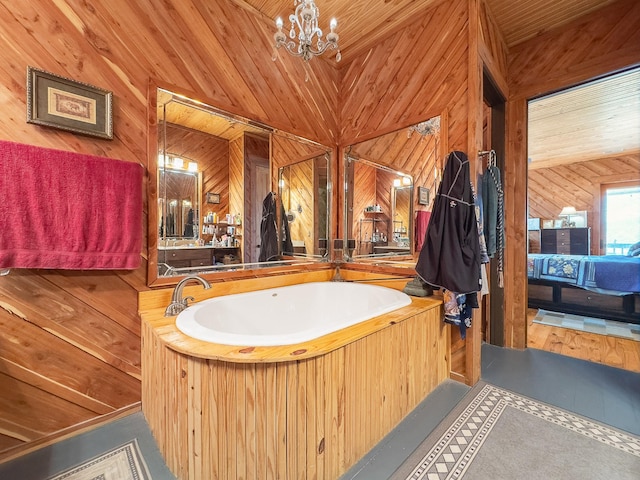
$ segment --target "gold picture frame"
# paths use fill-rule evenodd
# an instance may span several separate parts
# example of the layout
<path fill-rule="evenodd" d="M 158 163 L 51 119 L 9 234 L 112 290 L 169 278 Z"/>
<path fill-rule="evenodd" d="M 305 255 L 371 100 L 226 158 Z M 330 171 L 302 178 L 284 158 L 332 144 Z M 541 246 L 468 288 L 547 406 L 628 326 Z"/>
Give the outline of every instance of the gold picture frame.
<path fill-rule="evenodd" d="M 206 203 L 209 204 L 219 204 L 220 202 L 220 194 L 218 193 L 207 192 L 206 195 Z"/>
<path fill-rule="evenodd" d="M 430 199 L 430 189 L 425 187 L 418 187 L 418 204 L 421 205 L 429 205 Z"/>
<path fill-rule="evenodd" d="M 60 76 L 29 66 L 27 70 L 27 122 L 38 125 L 52 127 L 77 133 L 107 139 L 113 139 L 112 101 L 113 93 L 97 87 Z"/>

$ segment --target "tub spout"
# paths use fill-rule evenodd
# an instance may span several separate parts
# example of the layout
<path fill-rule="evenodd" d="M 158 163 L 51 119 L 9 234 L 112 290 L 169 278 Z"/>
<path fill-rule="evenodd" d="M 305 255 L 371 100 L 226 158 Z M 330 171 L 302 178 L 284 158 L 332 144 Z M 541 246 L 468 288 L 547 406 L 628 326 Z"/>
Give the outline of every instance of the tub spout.
<path fill-rule="evenodd" d="M 341 282 L 345 281 L 343 277 L 341 276 L 340 271 L 340 264 L 337 264 L 336 267 L 335 273 L 332 279 L 330 280 L 333 282 Z"/>
<path fill-rule="evenodd" d="M 192 296 L 182 298 L 182 290 L 187 283 L 191 281 L 197 281 L 206 289 L 210 289 L 211 285 L 208 281 L 197 275 L 189 275 L 181 280 L 176 286 L 173 293 L 171 302 L 165 311 L 165 316 L 173 316 L 177 315 L 184 310 L 188 306 L 188 302 L 194 300 Z"/>

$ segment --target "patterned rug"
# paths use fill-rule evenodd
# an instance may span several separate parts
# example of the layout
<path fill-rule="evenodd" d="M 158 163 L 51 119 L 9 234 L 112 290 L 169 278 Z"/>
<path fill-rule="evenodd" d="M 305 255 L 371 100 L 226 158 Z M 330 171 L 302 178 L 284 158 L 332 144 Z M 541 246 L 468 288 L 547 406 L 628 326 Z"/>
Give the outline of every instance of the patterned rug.
<path fill-rule="evenodd" d="M 640 437 L 616 429 L 480 381 L 391 477 L 391 480 L 506 479 L 618 479 L 637 479 L 640 468 Z"/>
<path fill-rule="evenodd" d="M 540 308 L 533 322 L 546 325 L 572 329 L 586 332 L 619 337 L 640 341 L 640 325 L 616 321 L 607 320 L 563 313 L 547 311 Z"/>
<path fill-rule="evenodd" d="M 141 454 L 137 441 L 135 439 L 130 442 L 105 453 L 79 465 L 50 478 L 49 480 L 151 480 L 147 466 Z"/>

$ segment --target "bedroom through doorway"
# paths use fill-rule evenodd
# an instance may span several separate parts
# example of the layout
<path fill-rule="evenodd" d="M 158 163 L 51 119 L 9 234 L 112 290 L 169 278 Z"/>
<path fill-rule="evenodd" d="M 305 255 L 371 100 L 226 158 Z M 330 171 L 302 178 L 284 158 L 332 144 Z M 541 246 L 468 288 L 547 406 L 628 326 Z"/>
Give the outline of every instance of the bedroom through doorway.
<path fill-rule="evenodd" d="M 636 371 L 640 369 L 640 342 L 632 338 L 615 337 L 602 328 L 598 334 L 579 328 L 579 324 L 612 321 L 614 326 L 626 324 L 633 330 L 640 324 L 640 287 L 633 282 L 636 264 L 640 259 L 629 256 L 640 241 L 640 68 L 634 68 L 529 100 L 528 105 L 528 307 L 527 346 Z M 604 288 L 597 283 L 594 272 L 603 272 L 607 269 L 617 272 L 612 281 L 629 275 L 629 284 L 616 283 L 614 288 Z M 553 322 L 539 323 L 545 312 L 552 312 L 550 318 L 558 320 L 558 326 L 551 326 Z M 605 261 L 613 261 L 615 255 L 620 264 L 609 266 Z"/>

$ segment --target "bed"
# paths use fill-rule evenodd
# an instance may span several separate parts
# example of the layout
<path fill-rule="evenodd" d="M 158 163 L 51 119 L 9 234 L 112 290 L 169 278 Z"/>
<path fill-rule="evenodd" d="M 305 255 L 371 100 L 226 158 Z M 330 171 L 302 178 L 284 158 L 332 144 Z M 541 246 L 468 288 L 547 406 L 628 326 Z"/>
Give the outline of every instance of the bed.
<path fill-rule="evenodd" d="M 554 311 L 640 324 L 640 258 L 620 255 L 594 256 L 547 254 L 528 254 L 528 281 L 529 287 L 528 304 L 530 308 L 542 308 Z"/>

